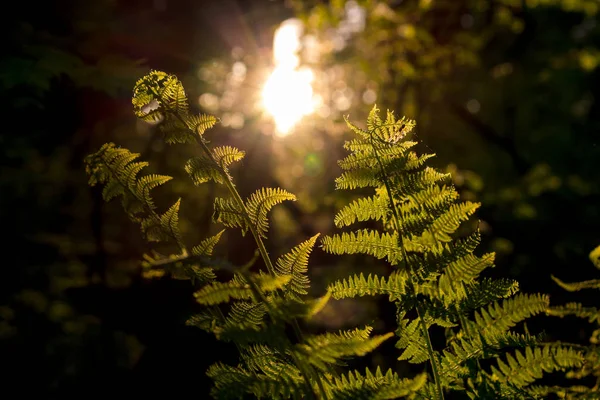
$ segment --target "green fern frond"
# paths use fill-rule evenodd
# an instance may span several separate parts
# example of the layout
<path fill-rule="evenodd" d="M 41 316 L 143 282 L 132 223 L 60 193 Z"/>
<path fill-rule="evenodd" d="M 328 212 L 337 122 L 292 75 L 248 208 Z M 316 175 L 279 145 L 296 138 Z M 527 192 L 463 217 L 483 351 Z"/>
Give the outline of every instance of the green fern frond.
<path fill-rule="evenodd" d="M 227 170 L 231 164 L 235 162 L 240 161 L 244 158 L 245 152 L 238 149 L 232 146 L 218 146 L 220 147 L 215 147 L 212 151 L 214 159 L 219 166 Z"/>
<path fill-rule="evenodd" d="M 196 314 L 188 318 L 185 323 L 188 326 L 193 326 L 201 329 L 210 333 L 212 333 L 215 329 L 219 320 L 219 316 L 212 308 L 207 308 Z"/>
<path fill-rule="evenodd" d="M 213 127 L 219 120 L 214 116 L 206 114 L 200 114 L 198 115 L 188 115 L 185 119 L 186 124 L 189 129 L 195 132 L 201 137 L 205 131 Z"/>
<path fill-rule="evenodd" d="M 524 348 L 524 347 L 537 345 L 541 341 L 537 337 L 510 332 L 499 332 L 494 335 L 489 335 L 485 338 L 483 335 L 473 336 L 463 336 L 453 340 L 445 350 L 443 350 L 440 364 L 441 368 L 441 374 L 447 377 L 447 381 L 457 380 L 469 376 L 470 371 L 467 362 L 471 360 L 486 359 L 484 358 L 495 357 L 499 350 L 508 347 L 514 348 L 519 347 Z"/>
<path fill-rule="evenodd" d="M 198 256 L 211 256 L 215 246 L 216 246 L 225 230 L 221 230 L 217 234 L 206 239 L 202 240 L 200 244 L 192 248 L 192 254 Z"/>
<path fill-rule="evenodd" d="M 200 185 L 207 182 L 212 181 L 219 184 L 224 184 L 224 179 L 219 168 L 214 161 L 205 156 L 198 156 L 192 158 L 187 161 L 184 167 L 186 172 L 187 172 L 195 185 Z"/>
<path fill-rule="evenodd" d="M 335 180 L 336 189 L 353 189 L 371 187 L 377 187 L 381 185 L 381 183 L 377 177 L 376 171 L 367 169 L 360 169 L 356 170 L 346 171 L 337 178 Z"/>
<path fill-rule="evenodd" d="M 168 144 L 195 144 L 196 138 L 194 131 L 189 129 L 189 127 L 179 118 L 173 115 L 167 114 L 164 120 L 160 125 L 159 128 L 163 135 L 164 141 Z"/>
<path fill-rule="evenodd" d="M 152 71 L 138 81 L 134 88 L 132 101 L 136 116 L 148 122 L 155 122 L 160 120 L 160 116 L 168 112 L 186 115 L 188 111 L 187 97 L 184 90 L 183 86 L 176 76 L 159 71 Z M 154 107 L 153 102 L 158 103 Z"/>
<path fill-rule="evenodd" d="M 303 379 L 301 374 L 297 367 L 291 364 L 287 356 L 279 351 L 264 344 L 255 344 L 245 348 L 241 355 L 246 366 L 249 370 L 263 374 L 269 378 L 290 385 L 299 386 Z"/>
<path fill-rule="evenodd" d="M 395 346 L 399 349 L 403 350 L 397 360 L 406 360 L 411 363 L 419 364 L 429 360 L 429 354 L 426 339 L 423 334 L 418 318 L 411 321 L 409 321 L 403 317 L 398 319 L 398 327 L 395 333 L 399 338 Z M 432 360 L 433 362 L 437 362 L 436 360 Z"/>
<path fill-rule="evenodd" d="M 373 152 L 359 151 L 353 153 L 338 161 L 338 165 L 345 170 L 350 170 L 368 168 L 376 168 L 380 162 L 386 166 L 396 160 L 400 160 L 402 165 L 408 165 L 409 162 L 415 163 L 419 161 L 414 159 L 409 155 L 415 153 L 408 153 L 408 150 L 414 146 L 417 142 L 403 142 L 395 146 L 381 149 L 376 156 Z"/>
<path fill-rule="evenodd" d="M 379 366 L 374 374 L 367 368 L 364 375 L 355 370 L 343 375 L 334 378 L 330 385 L 331 395 L 334 400 L 352 400 L 357 399 L 372 400 L 395 399 L 408 396 L 417 392 L 423 387 L 427 379 L 427 374 L 420 374 L 411 379 L 401 379 L 390 368 L 384 376 Z"/>
<path fill-rule="evenodd" d="M 335 225 L 339 228 L 350 225 L 358 221 L 365 221 L 372 220 L 377 221 L 387 219 L 389 212 L 387 197 L 383 196 L 372 196 L 374 197 L 360 198 L 352 202 L 337 213 L 334 220 Z"/>
<path fill-rule="evenodd" d="M 552 372 L 581 366 L 583 362 L 583 357 L 581 353 L 570 348 L 547 346 L 533 348 L 527 347 L 524 354 L 515 349 L 514 356 L 507 353 L 505 362 L 498 358 L 498 368 L 491 366 L 492 380 L 508 383 L 519 388 L 523 387 L 542 377 L 544 372 Z"/>
<path fill-rule="evenodd" d="M 414 127 L 416 125 L 414 121 L 403 117 L 399 120 L 396 119 L 392 111 L 387 110 L 385 122 L 379 116 L 379 110 L 376 105 L 371 110 L 367 119 L 367 127 L 369 131 L 369 135 L 373 135 L 380 140 L 387 143 L 396 143 L 405 137 Z"/>
<path fill-rule="evenodd" d="M 562 306 L 556 306 L 548 308 L 546 311 L 547 314 L 552 316 L 561 317 L 561 318 L 566 316 L 571 315 L 575 316 L 579 318 L 586 319 L 591 323 L 598 322 L 600 323 L 600 310 L 594 307 L 585 307 L 579 303 L 572 302 L 566 304 Z"/>
<path fill-rule="evenodd" d="M 600 289 L 600 279 L 590 280 L 578 282 L 568 283 L 564 282 L 555 276 L 551 275 L 552 280 L 558 284 L 561 287 L 566 290 L 571 292 L 578 291 L 586 289 Z"/>
<path fill-rule="evenodd" d="M 144 219 L 141 224 L 142 230 L 145 234 L 148 241 L 166 241 L 173 237 L 178 243 L 182 243 L 182 237 L 179 228 L 179 220 L 178 216 L 181 199 L 178 199 L 168 210 L 157 219 L 151 218 Z"/>
<path fill-rule="evenodd" d="M 510 297 L 517 293 L 519 290 L 519 285 L 517 281 L 510 279 L 500 279 L 484 278 L 478 281 L 469 283 L 467 286 L 465 299 L 461 302 L 459 308 L 463 311 L 468 311 L 477 309 L 497 300 Z"/>
<path fill-rule="evenodd" d="M 252 372 L 245 369 L 240 366 L 233 366 L 227 365 L 221 362 L 217 362 L 209 367 L 205 374 L 213 380 L 214 385 L 211 391 L 211 396 L 216 399 L 230 400 L 236 400 L 241 399 L 248 393 L 252 393 L 251 387 L 256 383 L 256 376 Z"/>
<path fill-rule="evenodd" d="M 275 269 L 277 275 L 291 275 L 291 279 L 289 283 L 285 288 L 285 293 L 286 297 L 294 298 L 300 301 L 300 296 L 308 294 L 307 290 L 310 286 L 310 282 L 307 275 L 308 267 L 308 259 L 319 235 L 317 234 L 295 247 L 288 253 L 280 257 L 276 262 Z"/>
<path fill-rule="evenodd" d="M 213 221 L 220 223 L 228 227 L 235 228 L 241 228 L 242 234 L 243 236 L 249 228 L 244 210 L 240 209 L 235 201 L 230 198 L 225 199 L 223 198 L 215 198 L 214 206 Z"/>
<path fill-rule="evenodd" d="M 363 329 L 357 329 L 335 333 L 330 332 L 320 335 L 315 335 L 306 337 L 304 342 L 295 345 L 295 352 L 299 358 L 323 371 L 327 371 L 328 365 L 337 363 L 343 358 L 351 356 L 361 356 L 370 352 L 380 345 L 384 341 L 393 336 L 391 332 L 387 334 L 370 337 L 373 328 L 368 326 Z"/>
<path fill-rule="evenodd" d="M 126 149 L 117 148 L 114 143 L 106 143 L 98 151 L 86 157 L 85 161 L 90 185 L 105 184 L 103 195 L 104 199 L 108 201 L 118 196 L 122 196 L 122 205 L 126 212 L 133 221 L 141 223 L 143 232 L 148 240 L 173 240 L 182 247 L 181 238 L 177 223 L 177 213 L 179 206 L 179 201 L 161 216 L 155 213 L 156 206 L 149 191 L 173 179 L 167 176 L 152 174 L 141 177 L 137 177 L 142 169 L 149 164 L 145 162 L 136 162 L 140 155 L 136 153 L 132 153 Z"/>
<path fill-rule="evenodd" d="M 327 289 L 335 299 L 341 299 L 359 296 L 384 294 L 389 296 L 389 301 L 394 301 L 400 298 L 407 293 L 407 286 L 409 278 L 406 271 L 397 271 L 389 276 L 387 281 L 385 277 L 379 277 L 376 275 L 369 274 L 366 280 L 363 274 L 350 276 L 340 281 L 337 281 L 329 285 Z"/>
<path fill-rule="evenodd" d="M 251 223 L 254 225 L 259 236 L 266 238 L 265 232 L 267 232 L 269 224 L 268 223 L 267 214 L 272 207 L 287 200 L 290 201 L 295 201 L 296 197 L 292 194 L 280 188 L 261 188 L 252 194 L 246 201 L 246 206 Z"/>
<path fill-rule="evenodd" d="M 486 308 L 482 308 L 480 311 L 476 311 L 474 317 L 478 332 L 484 336 L 498 332 L 505 332 L 518 323 L 534 315 L 544 312 L 549 307 L 549 296 L 540 294 L 518 294 L 511 298 L 500 301 L 496 301 Z"/>
<path fill-rule="evenodd" d="M 333 254 L 365 254 L 373 256 L 379 259 L 387 259 L 390 264 L 395 265 L 402 259 L 402 250 L 398 246 L 398 237 L 396 233 L 380 233 L 377 231 L 364 229 L 356 232 L 345 232 L 340 235 L 326 236 L 322 239 L 321 244 L 324 250 Z"/>
<path fill-rule="evenodd" d="M 469 282 L 478 277 L 481 272 L 487 268 L 494 267 L 495 253 L 487 253 L 480 257 L 472 254 L 468 254 L 461 258 L 447 265 L 440 277 L 440 287 L 450 287 L 450 283 L 456 284 L 458 282 Z"/>
<path fill-rule="evenodd" d="M 428 246 L 433 246 L 440 242 L 450 242 L 452 239 L 451 235 L 458 229 L 462 222 L 467 221 L 480 205 L 479 203 L 463 202 L 464 203 L 454 204 L 444 213 L 435 219 L 435 220 L 431 225 L 421 236 L 419 241 Z"/>
<path fill-rule="evenodd" d="M 439 186 L 437 185 L 433 185 L 410 195 L 408 197 L 411 201 L 411 203 L 423 208 L 428 214 L 438 215 L 445 211 L 459 198 L 459 194 L 453 187 L 444 185 Z"/>
<path fill-rule="evenodd" d="M 399 197 L 408 197 L 428 188 L 428 187 L 442 183 L 450 179 L 450 174 L 440 173 L 436 169 L 429 167 L 425 167 L 423 170 L 407 173 L 403 171 L 390 171 L 388 177 L 394 185 L 394 190 Z"/>
<path fill-rule="evenodd" d="M 212 305 L 229 302 L 232 299 L 249 299 L 253 298 L 254 294 L 250 284 L 238 276 L 228 282 L 215 282 L 206 286 L 194 293 L 197 302 L 201 304 Z M 269 292 L 283 288 L 290 281 L 291 276 L 287 275 L 277 276 L 265 275 L 263 274 L 257 275 L 256 274 L 251 276 L 260 290 L 264 292 Z M 257 301 L 260 299 L 253 299 Z"/>

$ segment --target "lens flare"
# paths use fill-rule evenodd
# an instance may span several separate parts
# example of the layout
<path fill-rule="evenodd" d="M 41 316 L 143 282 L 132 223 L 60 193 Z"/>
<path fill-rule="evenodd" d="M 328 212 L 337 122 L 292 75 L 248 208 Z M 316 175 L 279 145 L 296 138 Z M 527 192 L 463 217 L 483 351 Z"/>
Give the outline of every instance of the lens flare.
<path fill-rule="evenodd" d="M 298 55 L 301 45 L 300 38 L 302 34 L 302 23 L 296 19 L 291 19 L 283 22 L 275 32 L 273 50 L 273 55 L 275 67 L 265 84 L 262 93 L 263 106 L 274 119 L 277 135 L 282 136 L 289 134 L 291 130 L 303 117 L 312 113 L 315 108 L 312 85 L 314 74 L 309 68 L 299 66 L 300 60 Z"/>

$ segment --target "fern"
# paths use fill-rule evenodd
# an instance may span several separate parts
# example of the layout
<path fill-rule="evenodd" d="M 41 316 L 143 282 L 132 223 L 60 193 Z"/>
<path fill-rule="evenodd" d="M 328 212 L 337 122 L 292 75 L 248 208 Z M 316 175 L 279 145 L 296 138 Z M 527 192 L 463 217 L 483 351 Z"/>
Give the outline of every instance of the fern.
<path fill-rule="evenodd" d="M 210 147 L 203 134 L 218 121 L 214 116 L 191 114 L 182 84 L 175 76 L 158 71 L 152 71 L 136 83 L 132 100 L 135 114 L 144 121 L 157 124 L 168 144 L 196 145 L 199 152 L 185 163 L 184 168 L 195 185 L 211 182 L 225 186 L 227 195 L 214 200 L 213 221 L 229 228 L 240 228 L 242 235 L 250 232 L 257 246 L 256 256 L 262 258 L 266 271 L 250 272 L 256 257 L 243 266 L 236 266 L 212 254 L 225 230 L 205 239 L 188 251 L 179 228 L 180 199 L 163 213 L 158 213 L 150 193 L 152 189 L 167 182 L 171 177 L 156 175 L 137 176 L 148 163 L 135 161 L 140 156 L 109 143 L 87 159 L 90 184 L 103 183 L 105 200 L 122 195 L 124 208 L 140 224 L 148 241 L 173 241 L 181 247 L 179 254 L 162 255 L 155 251 L 144 257 L 144 275 L 157 278 L 169 272 L 174 279 L 190 279 L 196 287 L 195 298 L 204 308 L 185 323 L 214 334 L 218 339 L 235 343 L 240 353 L 239 365 L 233 367 L 218 362 L 206 371 L 215 383 L 211 393 L 216 398 L 240 398 L 249 394 L 261 398 L 330 398 L 334 393 L 328 384 L 337 378 L 336 367 L 349 357 L 363 355 L 374 349 L 392 334 L 370 336 L 371 328 L 331 334 L 304 336 L 300 330 L 299 319 L 309 319 L 323 308 L 331 296 L 329 292 L 318 298 L 307 296 L 310 282 L 307 276 L 309 257 L 319 235 L 313 236 L 282 256 L 273 264 L 264 245 L 269 226 L 268 212 L 281 202 L 297 200 L 294 195 L 280 188 L 259 188 L 244 201 L 235 187 L 229 168 L 244 158 L 244 152 L 232 146 Z M 395 379 L 392 386 L 407 393 L 416 390 L 416 382 Z M 218 268 L 234 276 L 228 280 L 218 279 L 215 272 Z M 293 341 L 287 334 L 287 326 L 295 333 Z"/>
<path fill-rule="evenodd" d="M 466 391 L 468 396 L 475 398 L 488 391 L 519 397 L 528 395 L 525 389 L 543 371 L 559 370 L 582 363 L 582 353 L 570 348 L 540 351 L 539 345 L 541 338 L 512 331 L 516 324 L 547 309 L 548 297 L 540 295 L 515 295 L 519 285 L 512 280 L 480 278 L 482 272 L 494 266 L 494 254 L 474 255 L 480 240 L 478 231 L 462 234 L 480 204 L 460 200 L 457 191 L 448 182 L 449 176 L 426 165 L 432 154 L 419 155 L 414 150 L 417 143 L 407 138 L 416 124 L 405 118 L 397 119 L 388 110 L 385 119 L 380 118 L 378 109 L 374 106 L 368 117 L 365 130 L 346 120 L 347 125 L 356 136 L 344 145 L 351 153 L 338 163 L 344 172 L 336 180 L 336 189 L 372 188 L 373 194 L 354 200 L 338 212 L 334 222 L 338 228 L 350 227 L 357 222 L 373 221 L 379 229 L 360 229 L 322 237 L 321 247 L 331 254 L 365 254 L 387 261 L 396 270 L 388 277 L 358 274 L 330 284 L 328 290 L 334 298 L 385 294 L 397 307 L 397 347 L 400 351 L 399 359 L 418 364 L 428 361 L 431 365 L 432 379 L 420 389 L 419 395 L 424 398 L 444 399 L 444 392 L 455 390 Z M 495 378 L 479 367 L 479 360 L 497 356 L 510 348 L 525 348 L 525 357 L 519 367 Z M 435 350 L 428 333 L 436 325 L 446 329 L 448 341 L 445 349 Z M 514 372 L 519 384 L 516 389 L 510 378 Z M 477 384 L 470 379 L 478 375 Z M 527 367 L 532 374 L 527 378 Z M 556 359 L 547 358 L 551 353 Z"/>
<path fill-rule="evenodd" d="M 136 117 L 158 125 L 166 143 L 190 146 L 198 151 L 183 167 L 194 185 L 213 183 L 224 187 L 223 196 L 214 200 L 213 221 L 226 227 L 188 250 L 178 224 L 181 199 L 160 212 L 152 196 L 152 190 L 168 182 L 172 177 L 154 174 L 140 175 L 148 163 L 138 160 L 140 155 L 108 143 L 85 159 L 90 185 L 103 184 L 102 197 L 107 201 L 119 197 L 126 212 L 140 226 L 146 240 L 172 243 L 179 247 L 177 254 L 161 254 L 154 250 L 143 257 L 144 276 L 154 277 L 170 276 L 191 281 L 201 310 L 185 322 L 234 344 L 240 353 L 237 365 L 213 364 L 206 373 L 215 382 L 210 394 L 216 399 L 263 398 L 286 399 L 393 399 L 403 397 L 443 399 L 446 392 L 462 391 L 470 398 L 527 398 L 560 392 L 561 388 L 531 385 L 546 372 L 569 370 L 570 377 L 599 376 L 597 347 L 542 343 L 542 337 L 515 331 L 519 323 L 542 312 L 560 317 L 570 314 L 598 323 L 598 310 L 575 303 L 550 308 L 547 296 L 536 294 L 518 294 L 518 283 L 508 279 L 479 278 L 482 272 L 494 266 L 494 254 L 475 255 L 480 239 L 479 232 L 467 226 L 480 204 L 459 200 L 459 194 L 449 182 L 449 176 L 427 165 L 433 154 L 416 154 L 417 141 L 408 140 L 415 122 L 388 112 L 383 120 L 375 106 L 370 112 L 365 130 L 345 120 L 356 137 L 343 145 L 351 153 L 338 162 L 343 174 L 335 180 L 337 189 L 372 188 L 369 196 L 359 197 L 336 213 L 335 226 L 349 230 L 321 237 L 321 248 L 333 254 L 366 254 L 389 263 L 394 271 L 385 276 L 362 272 L 329 284 L 326 293 L 313 299 L 309 294 L 308 263 L 319 234 L 310 237 L 273 262 L 266 249 L 270 209 L 286 201 L 296 201 L 295 196 L 281 188 L 260 188 L 244 200 L 236 189 L 230 169 L 246 155 L 233 146 L 210 147 L 204 133 L 219 121 L 211 115 L 192 115 L 183 86 L 176 76 L 153 70 L 135 84 L 132 102 Z M 396 331 L 374 335 L 372 327 L 309 335 L 302 332 L 300 323 L 320 312 L 330 299 L 383 295 L 396 306 Z M 409 379 L 390 371 L 344 371 L 348 359 L 369 353 L 395 335 L 399 359 L 415 364 L 430 363 L 432 369 Z M 255 257 L 241 267 L 213 254 L 225 231 L 230 228 L 252 236 L 256 245 Z M 437 350 L 430 339 L 430 330 L 441 328 L 446 331 L 447 345 Z M 568 285 L 554 277 L 555 281 L 568 290 L 599 287 L 596 281 Z M 483 368 L 479 361 L 495 358 L 498 366 Z M 252 271 L 259 256 L 265 270 Z M 349 229 L 362 222 L 371 222 L 369 228 Z M 594 391 L 578 387 L 582 394 Z M 597 342 L 600 329 L 593 336 Z"/>

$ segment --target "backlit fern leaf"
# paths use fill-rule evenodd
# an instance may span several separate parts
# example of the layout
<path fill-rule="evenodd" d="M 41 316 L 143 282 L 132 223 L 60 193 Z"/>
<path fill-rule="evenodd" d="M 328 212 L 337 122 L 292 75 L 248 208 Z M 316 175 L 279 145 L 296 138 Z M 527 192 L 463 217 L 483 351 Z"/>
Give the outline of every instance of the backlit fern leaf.
<path fill-rule="evenodd" d="M 419 364 L 427 361 L 429 357 L 426 340 L 420 325 L 420 321 L 416 319 L 409 321 L 400 315 L 398 319 L 398 327 L 396 331 L 396 334 L 399 338 L 395 346 L 399 349 L 403 350 L 398 358 L 400 360 L 406 360 L 411 363 Z"/>
<path fill-rule="evenodd" d="M 387 197 L 383 196 L 372 196 L 374 197 L 360 198 L 352 202 L 337 213 L 334 220 L 335 225 L 339 228 L 350 225 L 358 221 L 366 221 L 371 220 L 378 221 L 384 219 L 389 212 Z"/>
<path fill-rule="evenodd" d="M 575 317 L 586 319 L 591 323 L 597 322 L 600 323 L 600 310 L 594 307 L 584 307 L 581 303 L 572 302 L 571 303 L 567 303 L 562 306 L 553 306 L 546 310 L 546 314 L 558 317 L 564 317 L 570 315 L 577 316 Z"/>
<path fill-rule="evenodd" d="M 139 154 L 130 152 L 129 150 L 116 147 L 114 143 L 106 143 L 96 152 L 86 157 L 85 161 L 90 185 L 105 184 L 102 194 L 106 202 L 118 196 L 122 196 L 122 206 L 133 221 L 141 223 L 142 230 L 148 240 L 172 240 L 181 245 L 181 237 L 177 223 L 179 205 L 179 201 L 175 204 L 161 216 L 155 212 L 156 207 L 149 191 L 173 179 L 168 176 L 152 174 L 139 177 L 141 171 L 148 163 L 134 161 L 139 158 Z"/>
<path fill-rule="evenodd" d="M 485 337 L 490 336 L 507 331 L 518 323 L 534 315 L 544 312 L 549 307 L 549 299 L 547 295 L 537 294 L 517 294 L 517 296 L 492 303 L 486 308 L 482 308 L 474 313 L 474 324 L 475 328 L 479 334 Z"/>
<path fill-rule="evenodd" d="M 224 179 L 219 168 L 214 161 L 203 155 L 191 158 L 186 163 L 184 168 L 189 175 L 195 185 L 199 185 L 211 181 L 221 184 L 224 184 Z"/>
<path fill-rule="evenodd" d="M 412 379 L 400 379 L 397 373 L 394 373 L 390 368 L 384 376 L 379 366 L 374 374 L 367 368 L 364 375 L 355 370 L 334 378 L 330 385 L 331 396 L 335 400 L 350 400 L 395 399 L 407 396 L 415 393 L 421 389 L 427 380 L 426 374 L 421 374 Z"/>
<path fill-rule="evenodd" d="M 266 238 L 266 233 L 269 226 L 267 216 L 267 214 L 272 207 L 286 200 L 295 201 L 296 197 L 292 194 L 280 188 L 261 188 L 252 194 L 246 201 L 246 206 L 251 223 L 254 225 L 259 236 Z"/>
<path fill-rule="evenodd" d="M 467 221 L 480 205 L 479 203 L 465 202 L 451 205 L 447 211 L 438 217 L 434 221 L 421 236 L 420 241 L 421 242 L 429 246 L 435 245 L 440 242 L 448 242 L 452 240 L 451 234 L 452 234 L 458 229 L 462 222 Z"/>
<path fill-rule="evenodd" d="M 379 259 L 386 259 L 393 265 L 402 259 L 402 252 L 398 245 L 398 238 L 396 234 L 382 233 L 376 231 L 364 229 L 356 232 L 345 232 L 340 235 L 338 234 L 331 236 L 325 236 L 322 241 L 322 246 L 325 251 L 335 254 L 367 254 L 375 257 Z"/>
<path fill-rule="evenodd" d="M 215 282 L 205 286 L 193 294 L 199 304 L 212 305 L 229 302 L 232 299 L 249 299 L 253 298 L 254 294 L 250 284 L 241 279 L 233 279 L 227 282 Z M 289 275 L 275 276 L 260 274 L 262 275 L 253 275 L 252 277 L 259 289 L 265 292 L 273 291 L 282 288 L 288 283 L 291 278 Z M 258 299 L 253 300 L 258 301 Z"/>
<path fill-rule="evenodd" d="M 561 287 L 566 290 L 571 292 L 578 291 L 586 289 L 600 289 L 600 279 L 596 279 L 577 282 L 571 283 L 566 283 L 552 275 L 551 277 L 553 281 L 557 283 Z"/>
<path fill-rule="evenodd" d="M 340 281 L 337 281 L 329 285 L 327 289 L 335 299 L 349 298 L 352 297 L 370 295 L 388 295 L 391 302 L 398 299 L 407 292 L 408 275 L 403 271 L 398 271 L 387 278 L 369 274 L 366 280 L 363 274 L 351 276 Z"/>
<path fill-rule="evenodd" d="M 570 348 L 564 347 L 547 346 L 533 348 L 527 347 L 524 354 L 518 350 L 515 350 L 514 355 L 506 354 L 506 362 L 498 359 L 498 367 L 492 366 L 491 369 L 492 379 L 496 381 L 507 383 L 518 388 L 523 387 L 542 377 L 543 372 L 552 372 L 581 366 L 583 362 L 583 357 L 581 353 Z"/>
<path fill-rule="evenodd" d="M 189 115 L 185 120 L 187 127 L 201 136 L 207 130 L 213 127 L 219 120 L 214 116 L 206 114 L 200 114 L 198 115 Z"/>
<path fill-rule="evenodd" d="M 181 243 L 182 237 L 179 228 L 179 222 L 178 215 L 180 203 L 180 199 L 175 203 L 162 215 L 157 218 L 149 217 L 142 220 L 141 225 L 142 230 L 145 234 L 148 241 L 166 241 L 173 237 L 178 243 Z"/>
<path fill-rule="evenodd" d="M 221 146 L 215 147 L 212 151 L 213 157 L 218 165 L 227 170 L 228 167 L 234 162 L 242 160 L 245 155 L 245 152 L 231 146 Z"/>
<path fill-rule="evenodd" d="M 219 241 L 221 237 L 225 230 L 221 230 L 221 231 L 214 235 L 201 241 L 199 245 L 192 247 L 192 254 L 199 256 L 203 255 L 208 256 L 212 255 L 214 248 Z"/>
<path fill-rule="evenodd" d="M 344 358 L 351 356 L 362 356 L 372 351 L 384 341 L 394 335 L 391 332 L 387 334 L 370 337 L 372 331 L 372 327 L 368 326 L 363 329 L 357 329 L 335 333 L 328 333 L 306 337 L 304 342 L 295 345 L 294 353 L 303 360 L 323 371 L 327 371 L 328 365 L 337 363 Z"/>
<path fill-rule="evenodd" d="M 308 294 L 307 290 L 310 286 L 310 282 L 307 275 L 308 267 L 307 269 L 309 256 L 314 246 L 319 235 L 317 234 L 295 247 L 288 253 L 279 258 L 276 263 L 275 267 L 277 275 L 290 275 L 291 279 L 285 288 L 285 296 L 299 300 L 301 296 Z"/>
<path fill-rule="evenodd" d="M 243 236 L 248 231 L 248 224 L 244 210 L 240 209 L 236 203 L 230 198 L 225 199 L 223 198 L 215 198 L 214 206 L 213 221 L 221 223 L 228 227 L 236 228 L 241 228 Z"/>

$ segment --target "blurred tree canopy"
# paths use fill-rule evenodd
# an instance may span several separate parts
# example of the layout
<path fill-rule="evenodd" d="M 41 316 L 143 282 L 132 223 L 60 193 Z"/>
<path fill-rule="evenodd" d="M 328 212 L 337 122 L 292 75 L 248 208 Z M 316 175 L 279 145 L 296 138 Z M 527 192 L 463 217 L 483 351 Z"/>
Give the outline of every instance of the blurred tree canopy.
<path fill-rule="evenodd" d="M 213 339 L 182 325 L 193 308 L 191 289 L 184 283 L 142 281 L 138 262 L 146 248 L 137 230 L 114 204 L 103 205 L 98 192 L 87 187 L 81 159 L 109 140 L 141 153 L 156 171 L 182 178 L 163 196 L 164 205 L 183 195 L 182 231 L 195 240 L 209 234 L 213 192 L 197 189 L 185 180 L 181 166 L 190 151 L 182 147 L 164 148 L 152 127 L 139 125 L 131 111 L 131 90 L 136 80 L 152 67 L 178 74 L 197 106 L 222 118 L 223 126 L 211 133 L 217 142 L 233 143 L 248 153 L 243 169 L 234 171 L 243 194 L 272 183 L 298 194 L 299 201 L 278 214 L 271 244 L 274 255 L 312 234 L 330 229 L 342 193 L 332 193 L 337 159 L 342 155 L 341 113 L 361 121 L 373 103 L 417 120 L 418 137 L 438 155 L 438 164 L 453 174 L 464 198 L 483 202 L 481 226 L 488 249 L 499 252 L 498 275 L 517 277 L 528 291 L 553 292 L 550 273 L 575 281 L 586 278 L 587 254 L 600 242 L 600 137 L 600 28 L 598 0 L 412 0 L 250 1 L 115 1 L 82 2 L 59 0 L 33 5 L 14 1 L 9 7 L 11 18 L 2 28 L 9 39 L 0 63 L 1 103 L 7 122 L 1 136 L 0 213 L 10 229 L 5 240 L 6 256 L 0 294 L 0 347 L 5 365 L 12 373 L 6 380 L 25 392 L 68 393 L 91 388 L 108 392 L 118 387 L 135 393 L 188 393 L 190 381 L 204 383 L 205 346 L 214 346 Z M 269 70 L 273 28 L 284 19 L 294 15 L 305 23 L 305 37 L 319 44 L 318 56 L 306 61 L 317 73 L 330 79 L 320 93 L 329 110 L 307 117 L 286 140 L 275 140 L 260 108 L 260 86 Z M 347 269 L 351 263 L 315 252 L 314 291 L 335 277 L 332 261 Z M 234 261 L 247 260 L 253 251 L 242 238 L 227 238 Z M 371 304 L 355 305 L 336 314 L 350 324 L 362 314 L 376 315 Z M 243 63 L 244 78 L 236 84 L 231 68 Z"/>

